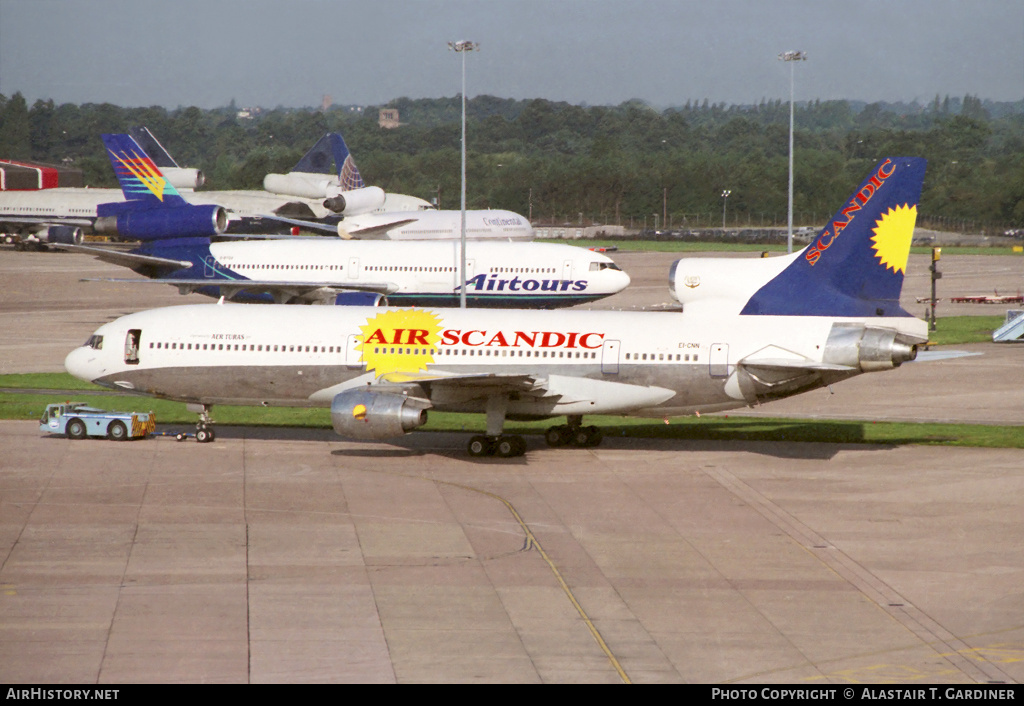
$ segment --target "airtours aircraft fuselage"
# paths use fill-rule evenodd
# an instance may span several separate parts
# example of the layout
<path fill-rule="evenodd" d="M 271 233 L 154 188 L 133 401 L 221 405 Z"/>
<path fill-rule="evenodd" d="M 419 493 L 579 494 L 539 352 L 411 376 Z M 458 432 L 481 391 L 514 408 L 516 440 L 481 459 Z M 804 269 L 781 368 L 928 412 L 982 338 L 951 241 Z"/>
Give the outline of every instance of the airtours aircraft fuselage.
<path fill-rule="evenodd" d="M 201 405 L 200 433 L 210 440 L 208 406 L 217 403 L 331 406 L 334 429 L 345 437 L 377 439 L 400 435 L 425 423 L 427 409 L 486 414 L 486 434 L 471 438 L 469 453 L 514 456 L 526 450 L 522 437 L 501 435 L 505 418 L 544 418 L 566 415 L 570 423 L 547 430 L 548 443 L 595 444 L 601 436 L 596 427 L 582 427 L 582 415 L 598 413 L 667 416 L 755 405 L 829 385 L 861 373 L 892 369 L 916 357 L 916 345 L 927 340 L 927 326 L 900 307 L 899 299 L 925 168 L 924 159 L 892 158 L 881 162 L 809 249 L 743 271 L 724 292 L 682 312 L 510 311 L 252 306 L 228 304 L 170 308 L 131 314 L 100 327 L 85 345 L 70 353 L 64 365 L 72 375 L 108 387 Z"/>
<path fill-rule="evenodd" d="M 396 305 L 459 306 L 460 294 L 460 244 L 454 241 L 444 242 L 343 241 L 336 238 L 321 237 L 300 239 L 212 242 L 204 237 L 156 241 L 130 253 L 83 247 L 74 250 L 91 253 L 104 260 L 124 265 L 153 279 L 134 282 L 158 282 L 177 286 L 183 293 L 194 292 L 241 301 L 347 303 L 353 299 L 345 293 L 362 292 L 387 296 L 389 302 Z M 583 248 L 557 243 L 467 242 L 466 296 L 469 307 L 557 308 L 594 301 L 622 291 L 631 280 L 609 257 Z"/>

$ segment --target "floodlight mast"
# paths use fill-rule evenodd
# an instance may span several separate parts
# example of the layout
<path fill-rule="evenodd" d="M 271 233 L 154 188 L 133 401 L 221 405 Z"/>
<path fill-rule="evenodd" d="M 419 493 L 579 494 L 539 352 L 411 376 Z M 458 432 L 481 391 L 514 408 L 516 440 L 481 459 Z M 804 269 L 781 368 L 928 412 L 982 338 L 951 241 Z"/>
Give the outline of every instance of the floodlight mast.
<path fill-rule="evenodd" d="M 466 67 L 465 56 L 467 52 L 479 50 L 479 43 L 463 40 L 448 43 L 449 50 L 462 54 L 461 127 L 461 238 L 460 277 L 462 283 L 460 287 L 460 308 L 466 309 L 467 305 L 466 300 L 466 207 Z"/>
<path fill-rule="evenodd" d="M 786 51 L 778 55 L 779 61 L 790 62 L 791 78 L 789 136 L 788 220 L 787 241 L 787 252 L 792 254 L 793 248 L 793 162 L 794 142 L 793 138 L 794 130 L 794 61 L 807 61 L 807 53 L 802 51 Z"/>

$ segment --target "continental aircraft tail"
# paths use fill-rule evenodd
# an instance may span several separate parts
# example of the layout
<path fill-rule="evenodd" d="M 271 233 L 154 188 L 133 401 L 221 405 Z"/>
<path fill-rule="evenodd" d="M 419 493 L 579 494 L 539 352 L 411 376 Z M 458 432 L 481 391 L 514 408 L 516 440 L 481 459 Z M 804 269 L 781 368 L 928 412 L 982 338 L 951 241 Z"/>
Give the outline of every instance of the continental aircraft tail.
<path fill-rule="evenodd" d="M 291 171 L 294 172 L 320 174 L 329 174 L 337 177 L 342 191 L 348 191 L 364 187 L 365 184 L 353 159 L 341 135 L 337 133 L 328 133 L 323 136 L 302 158 Z"/>
<path fill-rule="evenodd" d="M 893 157 L 880 162 L 807 248 L 800 252 L 788 266 L 754 293 L 740 313 L 746 315 L 865 317 L 911 317 L 899 304 L 925 173 L 926 159 Z"/>

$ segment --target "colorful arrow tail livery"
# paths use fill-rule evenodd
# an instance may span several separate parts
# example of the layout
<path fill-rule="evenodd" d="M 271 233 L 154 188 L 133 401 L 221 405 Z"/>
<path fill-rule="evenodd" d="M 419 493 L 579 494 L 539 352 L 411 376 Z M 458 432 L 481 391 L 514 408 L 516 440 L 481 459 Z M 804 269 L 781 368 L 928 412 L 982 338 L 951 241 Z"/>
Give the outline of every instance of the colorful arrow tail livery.
<path fill-rule="evenodd" d="M 743 309 L 743 314 L 807 316 L 910 316 L 898 303 L 915 224 L 926 165 L 925 158 L 893 158 L 881 161 L 805 250 L 783 271 L 754 294 Z"/>
<path fill-rule="evenodd" d="M 132 202 L 141 202 L 151 205 L 161 205 L 174 206 L 186 203 L 174 187 L 167 180 L 154 162 L 129 134 L 104 134 L 102 137 L 126 200 Z"/>

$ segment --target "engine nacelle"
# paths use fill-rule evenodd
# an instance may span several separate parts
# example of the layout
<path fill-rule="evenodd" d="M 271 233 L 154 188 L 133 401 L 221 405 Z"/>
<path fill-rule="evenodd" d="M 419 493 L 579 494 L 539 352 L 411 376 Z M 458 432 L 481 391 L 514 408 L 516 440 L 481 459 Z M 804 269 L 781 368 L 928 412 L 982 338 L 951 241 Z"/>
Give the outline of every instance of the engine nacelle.
<path fill-rule="evenodd" d="M 171 167 L 160 167 L 161 172 L 168 182 L 177 189 L 188 189 L 193 190 L 204 185 L 205 181 L 205 176 L 201 170 L 193 168 Z"/>
<path fill-rule="evenodd" d="M 178 207 L 137 209 L 127 208 L 116 209 L 116 215 L 104 215 L 96 220 L 94 227 L 97 233 L 113 234 L 125 239 L 131 239 L 144 241 L 185 237 L 209 237 L 221 234 L 228 228 L 228 212 L 222 207 L 214 205 L 187 205 Z M 104 204 L 103 206 L 124 206 L 124 204 Z"/>
<path fill-rule="evenodd" d="M 81 228 L 69 226 L 51 225 L 37 231 L 34 234 L 39 241 L 45 243 L 53 243 L 71 245 L 80 245 L 83 241 L 83 232 Z"/>
<path fill-rule="evenodd" d="M 823 358 L 824 362 L 855 367 L 864 372 L 887 370 L 899 367 L 902 363 L 914 360 L 917 355 L 917 343 L 892 329 L 867 326 L 852 324 L 834 324 L 828 338 Z"/>
<path fill-rule="evenodd" d="M 747 257 L 727 258 L 703 258 L 693 257 L 676 260 L 670 268 L 669 277 L 670 294 L 685 307 L 690 304 L 707 301 L 732 301 L 742 305 L 759 289 L 783 270 L 791 262 L 791 257 L 751 258 Z"/>
<path fill-rule="evenodd" d="M 264 190 L 276 194 L 311 199 L 318 199 L 328 197 L 328 187 L 338 184 L 337 180 L 325 174 L 301 173 L 294 172 L 287 174 L 266 174 L 263 183 Z"/>
<path fill-rule="evenodd" d="M 348 215 L 354 215 L 366 213 L 382 207 L 385 203 L 386 193 L 379 187 L 372 186 L 341 192 L 327 198 L 323 203 L 324 207 L 335 213 L 342 213 Z"/>
<path fill-rule="evenodd" d="M 331 418 L 334 429 L 341 436 L 360 439 L 382 439 L 402 435 L 426 423 L 430 401 L 395 393 L 379 392 L 360 388 L 343 392 L 334 397 L 331 408 Z"/>
<path fill-rule="evenodd" d="M 387 306 L 387 299 L 384 295 L 374 292 L 349 291 L 338 293 L 334 299 L 334 304 L 341 306 Z"/>

